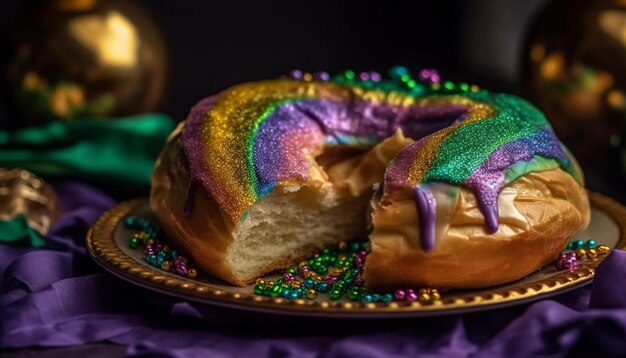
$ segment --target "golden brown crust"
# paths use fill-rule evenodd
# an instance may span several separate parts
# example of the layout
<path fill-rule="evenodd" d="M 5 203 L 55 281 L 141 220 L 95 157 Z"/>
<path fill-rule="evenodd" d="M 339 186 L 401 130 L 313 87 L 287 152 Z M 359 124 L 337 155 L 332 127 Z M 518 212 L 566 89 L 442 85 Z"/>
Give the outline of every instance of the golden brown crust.
<path fill-rule="evenodd" d="M 189 215 L 183 215 L 183 209 L 185 204 L 190 177 L 187 159 L 181 144 L 181 137 L 184 126 L 182 122 L 170 136 L 157 162 L 151 178 L 151 187 L 150 204 L 151 208 L 156 214 L 172 245 L 188 254 L 196 265 L 205 272 L 222 279 L 234 285 L 243 287 L 252 282 L 257 278 L 273 271 L 286 268 L 291 265 L 315 254 L 318 249 L 311 247 L 304 247 L 283 260 L 278 261 L 261 272 L 257 272 L 256 277 L 243 280 L 236 276 L 226 260 L 228 249 L 234 240 L 232 234 L 234 227 L 226 218 L 215 201 L 200 183 L 195 183 L 191 197 L 192 208 Z"/>
<path fill-rule="evenodd" d="M 438 229 L 448 231 L 438 237 L 435 249 L 427 254 L 418 247 L 419 231 L 405 229 L 410 223 L 416 228 L 419 214 L 413 202 L 409 205 L 402 202 L 412 200 L 409 193 L 405 193 L 404 198 L 392 203 L 373 202 L 373 218 L 374 230 L 370 238 L 372 249 L 366 260 L 364 276 L 368 288 L 376 291 L 407 287 L 476 288 L 500 284 L 519 279 L 539 269 L 553 260 L 566 245 L 570 238 L 588 225 L 590 213 L 586 191 L 570 175 L 558 168 L 542 172 L 530 173 L 512 183 L 505 189 L 516 210 L 502 218 L 499 231 L 492 235 L 485 233 L 483 217 L 478 210 L 475 196 L 467 189 L 461 187 L 449 210 L 448 226 L 438 224 Z M 501 209 L 510 210 L 502 207 L 506 205 L 504 197 L 500 202 Z"/>
<path fill-rule="evenodd" d="M 192 260 L 203 270 L 235 284 L 243 284 L 235 281 L 232 272 L 224 263 L 227 248 L 233 240 L 231 233 L 232 229 L 223 218 L 218 206 L 199 183 L 195 185 L 191 200 L 193 207 L 189 215 L 183 215 L 190 175 L 187 160 L 181 145 L 181 135 L 185 123 L 181 123 L 170 136 L 156 164 L 151 180 L 150 206 L 158 218 L 173 245 L 181 249 L 191 256 Z"/>

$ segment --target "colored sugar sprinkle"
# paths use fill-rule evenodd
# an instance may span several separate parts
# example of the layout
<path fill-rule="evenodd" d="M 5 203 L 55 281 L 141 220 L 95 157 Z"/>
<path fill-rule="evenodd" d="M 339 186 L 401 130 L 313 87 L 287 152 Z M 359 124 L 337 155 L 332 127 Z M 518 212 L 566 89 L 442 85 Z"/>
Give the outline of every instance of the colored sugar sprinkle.
<path fill-rule="evenodd" d="M 579 267 L 579 261 L 586 258 L 591 259 L 601 256 L 607 255 L 610 251 L 610 247 L 603 245 L 597 245 L 596 241 L 592 239 L 586 241 L 582 240 L 577 240 L 569 242 L 564 251 L 556 260 L 554 264 L 557 270 L 565 270 L 572 271 Z"/>
<path fill-rule="evenodd" d="M 149 221 L 135 217 L 130 216 L 125 219 L 124 223 L 125 227 L 136 230 L 129 238 L 128 247 L 132 249 L 138 249 L 140 246 L 144 248 L 144 260 L 152 266 L 159 268 L 163 270 L 172 272 L 184 277 L 194 278 L 198 276 L 198 272 L 189 258 L 170 248 L 170 247 L 161 236 L 160 231 L 155 228 Z"/>
<path fill-rule="evenodd" d="M 325 295 L 332 300 L 337 300 L 346 297 L 353 301 L 358 301 L 369 303 L 399 301 L 413 301 L 430 302 L 441 299 L 439 290 L 430 288 L 415 289 L 411 288 L 399 289 L 392 293 L 375 293 L 367 291 L 362 276 L 366 255 L 365 242 L 342 243 L 333 249 L 325 249 L 318 254 L 301 262 L 297 266 L 286 269 L 274 280 L 258 279 L 254 288 L 254 294 L 275 298 L 280 297 L 290 299 L 313 299 Z"/>

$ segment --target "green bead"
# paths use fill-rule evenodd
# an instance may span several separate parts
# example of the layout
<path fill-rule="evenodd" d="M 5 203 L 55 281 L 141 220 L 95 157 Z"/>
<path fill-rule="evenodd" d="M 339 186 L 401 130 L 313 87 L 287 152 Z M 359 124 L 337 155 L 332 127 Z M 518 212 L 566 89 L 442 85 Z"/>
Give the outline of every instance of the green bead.
<path fill-rule="evenodd" d="M 360 243 L 356 242 L 354 242 L 350 244 L 350 247 L 351 251 L 358 251 L 361 247 Z"/>
<path fill-rule="evenodd" d="M 455 87 L 454 83 L 449 81 L 445 81 L 443 85 L 443 86 L 445 89 L 450 91 L 454 89 Z"/>
<path fill-rule="evenodd" d="M 463 92 L 467 92 L 470 88 L 470 86 L 466 83 L 461 83 L 459 86 L 459 87 Z"/>
<path fill-rule="evenodd" d="M 341 298 L 342 294 L 339 290 L 332 290 L 331 292 L 330 290 L 329 296 L 331 300 L 337 300 Z"/>
<path fill-rule="evenodd" d="M 582 240 L 577 240 L 576 243 L 576 248 L 584 248 L 585 242 Z"/>
<path fill-rule="evenodd" d="M 297 272 L 296 269 L 292 268 L 288 268 L 286 271 L 286 273 L 288 273 L 292 275 L 296 275 Z"/>
<path fill-rule="evenodd" d="M 313 270 L 319 274 L 325 275 L 328 271 L 328 267 L 324 265 L 317 265 L 319 266 L 315 269 Z"/>
<path fill-rule="evenodd" d="M 272 297 L 278 297 L 281 295 L 283 288 L 279 285 L 274 285 L 270 291 L 269 295 Z"/>
<path fill-rule="evenodd" d="M 387 303 L 392 301 L 393 299 L 393 295 L 390 293 L 386 293 L 381 296 L 381 301 Z"/>
<path fill-rule="evenodd" d="M 275 282 L 275 285 L 279 285 L 283 283 L 283 279 L 280 277 L 278 278 L 276 278 L 274 282 Z"/>
<path fill-rule="evenodd" d="M 596 248 L 597 244 L 597 242 L 595 240 L 591 239 L 586 242 L 586 246 L 585 248 L 591 249 Z"/>
<path fill-rule="evenodd" d="M 129 248 L 134 249 L 136 249 L 139 245 L 139 240 L 137 238 L 133 237 L 131 237 L 128 244 Z"/>
<path fill-rule="evenodd" d="M 367 303 L 368 302 L 372 302 L 373 300 L 372 295 L 370 294 L 365 294 L 361 296 L 361 299 L 362 301 Z"/>
<path fill-rule="evenodd" d="M 375 302 L 380 301 L 381 297 L 381 295 L 379 294 L 374 294 L 370 295 L 372 296 L 372 302 Z"/>
<path fill-rule="evenodd" d="M 356 75 L 354 71 L 350 70 L 348 70 L 344 72 L 344 77 L 350 80 L 352 80 L 354 79 Z"/>
<path fill-rule="evenodd" d="M 360 300 L 361 296 L 360 292 L 357 290 L 352 289 L 352 290 L 349 291 L 348 296 L 350 300 L 356 301 Z"/>
<path fill-rule="evenodd" d="M 254 293 L 257 295 L 264 295 L 266 288 L 264 285 L 255 285 L 254 289 Z"/>
<path fill-rule="evenodd" d="M 573 250 L 575 245 L 575 243 L 573 242 L 569 242 L 567 246 L 566 245 L 566 250 Z"/>

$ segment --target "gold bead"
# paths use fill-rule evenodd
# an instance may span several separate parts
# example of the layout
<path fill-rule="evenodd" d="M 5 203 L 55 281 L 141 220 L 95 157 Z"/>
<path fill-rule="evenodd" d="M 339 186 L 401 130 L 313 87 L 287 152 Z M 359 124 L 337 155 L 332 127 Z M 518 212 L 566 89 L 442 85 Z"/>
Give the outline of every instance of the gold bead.
<path fill-rule="evenodd" d="M 304 267 L 307 267 L 308 266 L 308 262 L 306 261 L 301 261 L 298 265 L 298 266 L 300 269 Z"/>
<path fill-rule="evenodd" d="M 594 249 L 591 249 L 587 250 L 587 257 L 592 258 L 594 258 L 598 256 L 597 251 Z"/>
<path fill-rule="evenodd" d="M 149 239 L 146 241 L 146 245 L 152 245 L 154 244 L 154 240 L 153 239 Z"/>
<path fill-rule="evenodd" d="M 418 292 L 421 294 L 428 293 L 429 293 L 432 291 L 428 288 L 420 288 Z"/>
<path fill-rule="evenodd" d="M 171 267 L 169 261 L 164 261 L 161 265 L 161 269 L 165 271 L 169 271 Z"/>
<path fill-rule="evenodd" d="M 581 249 L 577 249 L 575 253 L 577 258 L 580 259 L 586 256 L 587 253 L 585 249 L 579 248 Z"/>
<path fill-rule="evenodd" d="M 303 80 L 307 82 L 309 82 L 313 80 L 313 75 L 310 73 L 305 73 L 303 76 Z"/>
<path fill-rule="evenodd" d="M 345 261 L 347 258 L 348 257 L 344 254 L 340 254 L 337 259 L 340 261 Z"/>
<path fill-rule="evenodd" d="M 170 252 L 170 249 L 169 244 L 168 246 L 167 244 L 163 246 L 162 251 L 166 252 L 166 253 Z"/>
<path fill-rule="evenodd" d="M 596 250 L 598 254 L 603 255 L 608 254 L 610 251 L 610 247 L 605 245 L 600 245 L 596 247 Z"/>
<path fill-rule="evenodd" d="M 307 298 L 312 299 L 316 298 L 317 296 L 317 292 L 313 289 L 308 289 L 306 292 L 306 294 Z"/>
<path fill-rule="evenodd" d="M 430 301 L 431 299 L 431 297 L 429 293 L 421 293 L 419 296 L 419 300 L 422 301 Z"/>
<path fill-rule="evenodd" d="M 293 281 L 291 282 L 290 283 L 290 287 L 293 288 L 300 288 L 302 284 L 300 281 Z"/>
<path fill-rule="evenodd" d="M 346 242 L 342 241 L 343 242 L 340 242 L 338 246 L 339 250 L 346 250 L 348 246 Z"/>
<path fill-rule="evenodd" d="M 435 292 L 430 293 L 433 300 L 439 300 L 441 298 L 440 293 L 435 291 Z"/>
<path fill-rule="evenodd" d="M 257 279 L 256 281 L 256 285 L 265 285 L 266 283 L 267 282 L 263 279 Z"/>
<path fill-rule="evenodd" d="M 196 269 L 192 268 L 188 270 L 188 277 L 193 278 L 197 277 L 198 273 Z"/>

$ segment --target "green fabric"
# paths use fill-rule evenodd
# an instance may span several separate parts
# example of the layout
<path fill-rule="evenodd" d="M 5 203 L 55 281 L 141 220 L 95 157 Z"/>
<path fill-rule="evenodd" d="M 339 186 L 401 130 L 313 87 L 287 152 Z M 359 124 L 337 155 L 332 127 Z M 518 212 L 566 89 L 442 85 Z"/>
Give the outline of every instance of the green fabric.
<path fill-rule="evenodd" d="M 42 237 L 28 225 L 26 218 L 23 214 L 20 214 L 8 221 L 0 220 L 0 243 L 27 245 L 38 248 L 44 247 L 46 244 Z"/>
<path fill-rule="evenodd" d="M 138 116 L 113 119 L 79 119 L 68 121 L 53 121 L 41 127 L 33 127 L 10 132 L 0 130 L 0 166 L 9 168 L 20 167 L 44 176 L 60 176 L 87 180 L 92 182 L 111 184 L 119 183 L 139 187 L 147 187 L 154 164 L 169 134 L 174 129 L 174 121 L 167 116 L 160 114 L 148 114 Z"/>

